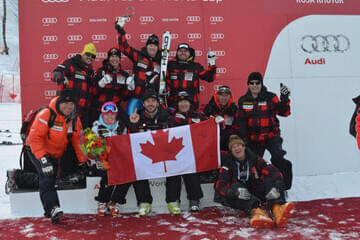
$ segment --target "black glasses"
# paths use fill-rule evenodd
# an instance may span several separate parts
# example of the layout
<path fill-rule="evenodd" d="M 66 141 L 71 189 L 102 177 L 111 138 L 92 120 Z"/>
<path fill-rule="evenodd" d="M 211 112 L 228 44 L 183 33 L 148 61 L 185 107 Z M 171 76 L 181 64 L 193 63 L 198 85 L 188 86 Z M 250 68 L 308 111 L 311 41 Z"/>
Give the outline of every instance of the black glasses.
<path fill-rule="evenodd" d="M 249 82 L 249 85 L 260 85 L 261 84 L 260 81 L 257 81 L 253 82 Z"/>
<path fill-rule="evenodd" d="M 89 53 L 85 53 L 85 55 L 94 59 L 96 58 L 96 55 Z"/>

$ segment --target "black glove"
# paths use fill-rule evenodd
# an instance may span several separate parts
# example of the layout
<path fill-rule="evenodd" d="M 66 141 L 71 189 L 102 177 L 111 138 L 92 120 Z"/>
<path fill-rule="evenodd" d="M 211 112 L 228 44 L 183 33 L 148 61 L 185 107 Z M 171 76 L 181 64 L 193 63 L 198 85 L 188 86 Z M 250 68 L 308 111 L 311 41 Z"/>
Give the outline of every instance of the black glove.
<path fill-rule="evenodd" d="M 52 75 L 51 80 L 55 82 L 59 85 L 63 83 L 64 83 L 65 79 L 63 74 L 61 72 L 55 71 L 57 72 L 53 72 Z"/>
<path fill-rule="evenodd" d="M 287 86 L 282 84 L 281 82 L 280 85 L 280 97 L 281 101 L 287 101 L 290 95 L 290 90 Z"/>
<path fill-rule="evenodd" d="M 54 173 L 54 169 L 52 164 L 48 156 L 45 156 L 41 158 L 40 161 L 41 166 L 43 174 L 46 176 L 52 176 Z"/>
<path fill-rule="evenodd" d="M 229 198 L 238 198 L 242 200 L 249 200 L 251 196 L 251 194 L 247 189 L 247 188 L 244 184 L 237 182 L 232 184 L 231 184 L 230 188 L 227 191 L 226 196 Z"/>

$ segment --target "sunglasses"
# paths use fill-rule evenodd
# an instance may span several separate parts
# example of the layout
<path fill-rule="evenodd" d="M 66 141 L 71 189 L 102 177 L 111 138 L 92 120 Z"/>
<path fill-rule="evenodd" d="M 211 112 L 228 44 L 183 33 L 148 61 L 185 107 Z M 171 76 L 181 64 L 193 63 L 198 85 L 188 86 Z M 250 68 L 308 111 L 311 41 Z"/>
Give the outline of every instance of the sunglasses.
<path fill-rule="evenodd" d="M 187 97 L 190 95 L 185 91 L 181 91 L 178 93 L 178 97 Z"/>
<path fill-rule="evenodd" d="M 260 85 L 261 84 L 260 81 L 255 81 L 257 82 L 249 82 L 249 85 Z"/>
<path fill-rule="evenodd" d="M 84 54 L 88 57 L 92 57 L 90 58 L 96 59 L 96 55 L 90 53 L 86 53 Z"/>
<path fill-rule="evenodd" d="M 219 93 L 223 93 L 230 94 L 230 88 L 229 87 L 221 86 L 223 87 L 219 87 L 218 92 Z"/>
<path fill-rule="evenodd" d="M 106 104 L 108 105 L 103 106 L 101 111 L 106 113 L 112 111 L 110 112 L 117 113 L 118 111 L 118 109 L 115 105 L 111 104 Z"/>

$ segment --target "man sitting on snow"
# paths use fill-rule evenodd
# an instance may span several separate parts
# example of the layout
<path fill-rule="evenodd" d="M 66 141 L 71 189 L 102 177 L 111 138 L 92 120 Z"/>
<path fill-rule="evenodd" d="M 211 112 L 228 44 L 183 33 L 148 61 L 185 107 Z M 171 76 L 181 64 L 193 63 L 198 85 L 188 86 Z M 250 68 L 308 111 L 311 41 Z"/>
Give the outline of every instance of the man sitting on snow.
<path fill-rule="evenodd" d="M 291 215 L 294 208 L 294 203 L 286 201 L 284 197 L 284 186 L 283 177 L 279 170 L 271 164 L 266 163 L 264 159 L 253 153 L 250 149 L 245 147 L 244 141 L 238 135 L 231 135 L 229 141 L 229 148 L 230 154 L 222 156 L 223 166 L 220 168 L 218 180 L 216 184 L 216 191 L 225 198 L 228 205 L 233 208 L 243 210 L 250 218 L 250 225 L 255 228 L 269 228 L 275 225 L 279 227 L 284 226 Z M 260 202 L 266 202 L 272 211 L 273 219 L 268 216 L 260 207 Z"/>

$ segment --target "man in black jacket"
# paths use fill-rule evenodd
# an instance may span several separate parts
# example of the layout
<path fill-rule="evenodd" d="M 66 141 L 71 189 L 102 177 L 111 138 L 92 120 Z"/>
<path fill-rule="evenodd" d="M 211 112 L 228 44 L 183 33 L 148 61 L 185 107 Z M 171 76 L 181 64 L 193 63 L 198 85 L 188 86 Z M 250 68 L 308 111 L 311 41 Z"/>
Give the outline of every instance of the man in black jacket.
<path fill-rule="evenodd" d="M 216 117 L 220 116 L 224 118 L 224 121 L 220 129 L 220 148 L 223 152 L 228 150 L 228 141 L 231 134 L 235 116 L 237 109 L 236 105 L 234 102 L 230 87 L 224 85 L 219 87 L 217 92 L 214 94 L 209 102 L 205 107 L 204 112 L 208 117 L 212 116 L 216 118 Z"/>
<path fill-rule="evenodd" d="M 130 117 L 130 122 L 132 123 L 129 128 L 130 132 L 142 132 L 147 131 L 164 129 L 175 126 L 175 121 L 171 114 L 165 110 L 161 107 L 157 93 L 151 91 L 143 94 L 143 109 L 138 112 L 136 108 L 135 111 Z M 167 178 L 166 183 L 166 201 L 168 204 L 169 211 L 173 214 L 180 214 L 180 209 L 176 201 L 176 189 L 177 183 L 176 179 L 171 178 Z M 152 199 L 149 187 L 149 183 L 147 179 L 135 182 L 134 187 L 139 186 L 148 195 L 150 194 L 149 200 Z M 146 216 L 151 210 L 151 201 L 150 204 L 140 204 L 139 215 L 142 212 L 147 212 Z"/>
<path fill-rule="evenodd" d="M 291 215 L 295 205 L 291 202 L 286 202 L 284 195 L 284 184 L 282 175 L 276 167 L 268 163 L 249 149 L 245 147 L 244 141 L 237 135 L 230 135 L 229 148 L 230 154 L 221 156 L 224 163 L 219 172 L 219 177 L 216 186 L 216 191 L 227 200 L 225 202 L 233 208 L 243 210 L 250 218 L 250 226 L 257 228 L 270 228 L 275 224 L 279 227 L 284 226 Z M 260 208 L 260 202 L 266 202 L 272 212 L 273 220 Z"/>

